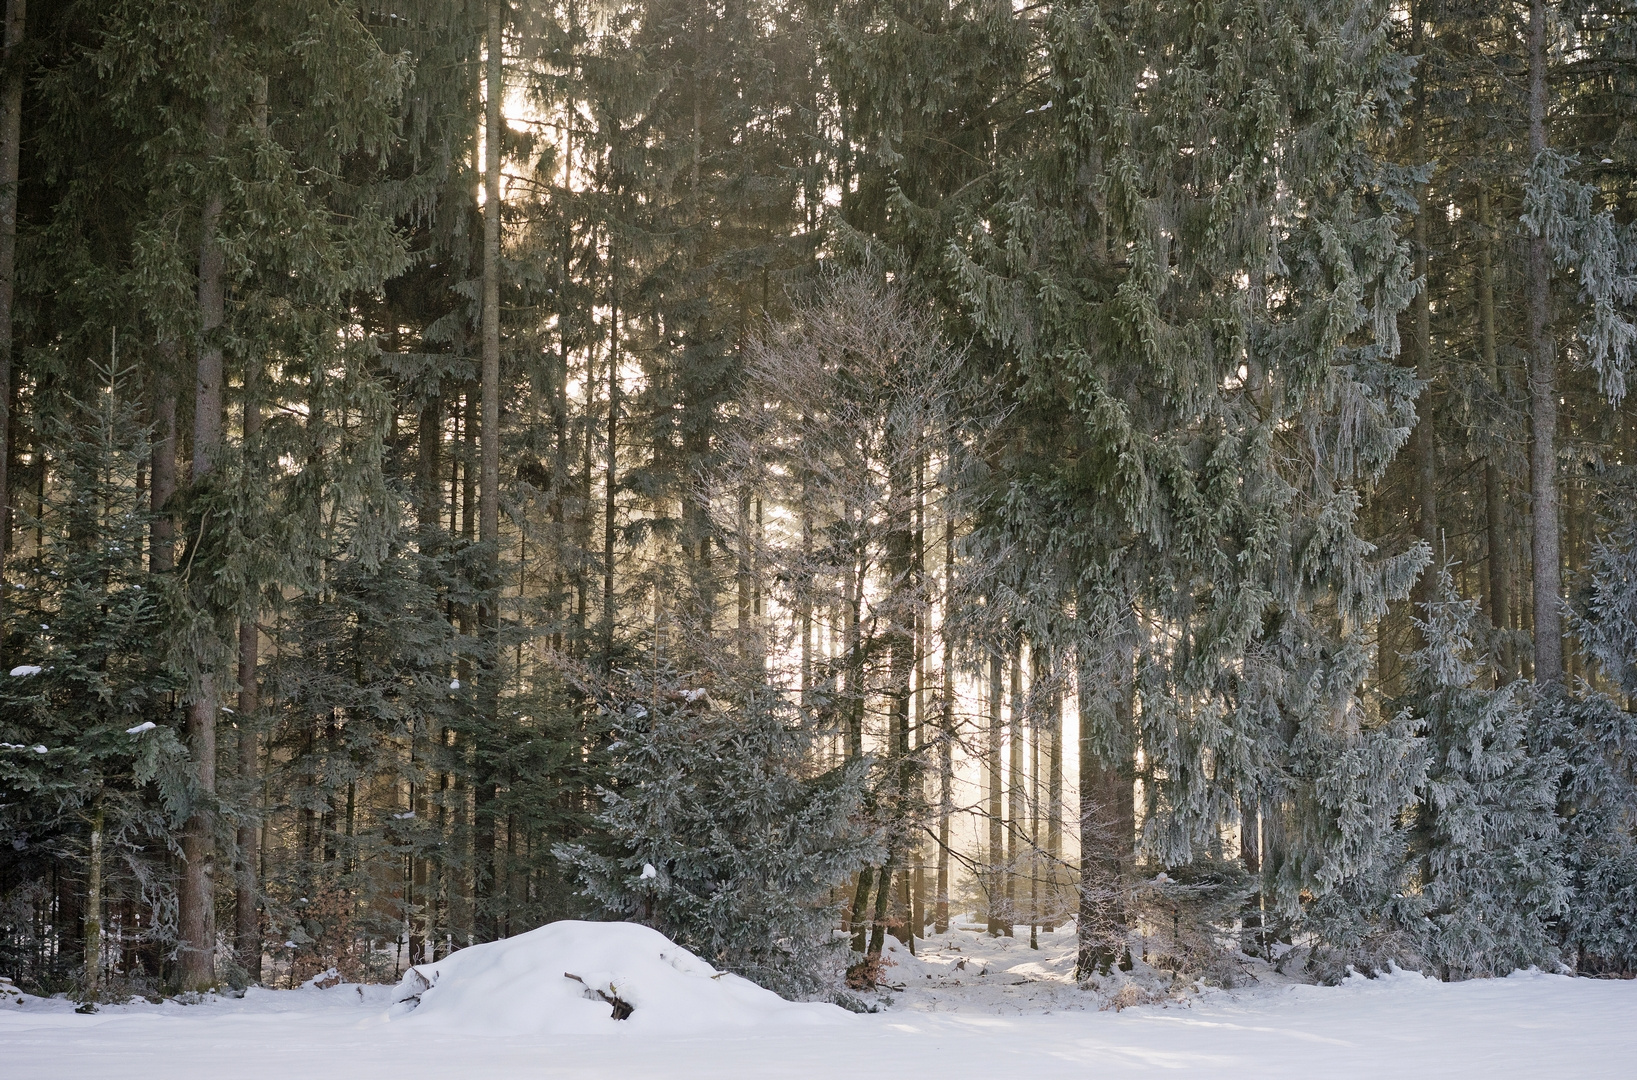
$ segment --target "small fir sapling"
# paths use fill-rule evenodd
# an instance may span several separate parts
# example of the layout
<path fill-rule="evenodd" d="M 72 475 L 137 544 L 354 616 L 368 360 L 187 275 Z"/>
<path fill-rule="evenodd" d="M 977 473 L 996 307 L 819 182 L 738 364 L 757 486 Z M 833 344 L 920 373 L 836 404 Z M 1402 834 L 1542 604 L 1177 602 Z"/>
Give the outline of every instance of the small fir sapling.
<path fill-rule="evenodd" d="M 882 857 L 880 837 L 860 813 L 866 791 L 867 761 L 850 761 L 824 772 L 813 767 L 813 735 L 801 726 L 787 695 L 772 686 L 715 681 L 712 690 L 664 674 L 653 682 L 635 680 L 611 695 L 613 764 L 599 820 L 608 837 L 603 844 L 560 845 L 556 853 L 578 873 L 585 895 L 608 917 L 638 921 L 657 929 L 707 960 L 790 997 L 822 997 L 833 993 L 846 957 L 833 932 L 836 891 L 854 869 Z"/>
<path fill-rule="evenodd" d="M 1530 713 L 1522 682 L 1492 687 L 1490 673 L 1475 659 L 1472 638 L 1477 602 L 1457 598 L 1449 565 L 1440 568 L 1435 593 L 1417 620 L 1425 644 L 1410 656 L 1410 684 L 1405 706 L 1424 723 L 1429 759 L 1426 784 L 1413 829 L 1411 855 L 1418 865 L 1424 917 L 1414 926 L 1422 954 L 1446 978 L 1486 977 L 1533 965 L 1551 966 L 1558 955 L 1551 924 L 1565 912 L 1568 886 L 1558 856 L 1557 782 L 1564 763 L 1557 749 L 1534 752 L 1529 743 Z"/>

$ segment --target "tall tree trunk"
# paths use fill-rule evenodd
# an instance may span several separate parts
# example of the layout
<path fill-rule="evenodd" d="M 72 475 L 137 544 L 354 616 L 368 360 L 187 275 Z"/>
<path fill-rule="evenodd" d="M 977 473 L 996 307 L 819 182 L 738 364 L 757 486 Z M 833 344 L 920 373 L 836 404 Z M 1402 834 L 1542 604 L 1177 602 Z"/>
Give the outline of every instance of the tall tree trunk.
<path fill-rule="evenodd" d="M 257 673 L 259 645 L 257 598 L 253 591 L 247 602 L 247 611 L 239 626 L 238 696 L 237 741 L 239 783 L 243 799 L 252 798 L 259 786 L 259 751 L 257 738 L 259 703 Z M 261 979 L 262 946 L 257 908 L 258 883 L 258 823 L 252 816 L 242 816 L 237 829 L 238 862 L 235 893 L 235 949 L 239 963 L 254 982 Z M 262 425 L 259 397 L 259 363 L 253 358 L 247 361 L 245 370 L 243 428 L 246 454 L 251 463 L 259 461 L 259 436 Z"/>
<path fill-rule="evenodd" d="M 992 651 L 990 656 L 987 749 L 988 882 L 985 890 L 987 931 L 992 936 L 998 936 L 1002 931 L 1004 839 L 1002 753 L 1003 656 L 997 651 Z"/>
<path fill-rule="evenodd" d="M 618 269 L 610 257 L 613 272 L 608 383 L 608 412 L 606 426 L 606 445 L 603 538 L 603 591 L 602 636 L 604 670 L 611 670 L 615 617 L 615 543 L 617 520 L 617 441 L 621 391 L 620 372 L 620 298 Z"/>
<path fill-rule="evenodd" d="M 1499 659 L 1503 681 L 1516 677 L 1516 664 L 1512 640 L 1510 636 L 1511 584 L 1509 577 L 1510 554 L 1506 531 L 1504 481 L 1498 448 L 1491 448 L 1485 459 L 1484 484 L 1489 616 L 1492 626 L 1503 633 Z M 1501 393 L 1495 314 L 1493 263 L 1492 259 L 1493 227 L 1487 187 L 1480 185 L 1477 195 L 1480 221 L 1479 268 L 1479 294 L 1481 345 L 1486 374 L 1497 396 Z"/>
<path fill-rule="evenodd" d="M 735 564 L 736 607 L 738 652 L 745 671 L 749 670 L 753 647 L 752 641 L 755 631 L 753 592 L 754 586 L 751 565 L 752 560 L 751 493 L 748 485 L 741 485 L 737 498 L 735 528 L 737 533 Z"/>
<path fill-rule="evenodd" d="M 1045 662 L 1039 667 L 1040 679 L 1036 683 L 1036 694 L 1043 685 L 1049 697 L 1046 708 L 1047 766 L 1046 823 L 1046 882 L 1048 886 L 1048 902 L 1054 911 L 1057 897 L 1058 869 L 1062 859 L 1062 835 L 1064 766 L 1063 743 L 1063 713 L 1061 688 L 1056 668 L 1057 658 L 1055 653 L 1043 649 Z M 1044 928 L 1048 933 L 1055 929 L 1055 921 L 1046 921 Z"/>
<path fill-rule="evenodd" d="M 23 78 L 17 56 L 25 33 L 25 0 L 6 0 L 3 51 L 0 55 L 5 80 L 0 89 L 0 581 L 4 581 L 5 561 L 11 533 L 11 510 L 9 492 L 10 420 L 12 394 L 13 310 L 15 275 L 15 248 L 18 195 Z M 4 589 L 0 587 L 0 640 L 3 640 L 6 610 Z"/>
<path fill-rule="evenodd" d="M 418 501 L 417 516 L 418 524 L 423 533 L 429 534 L 442 525 L 441 468 L 442 434 L 442 398 L 437 394 L 430 394 L 423 403 L 418 420 L 418 480 L 417 487 Z"/>
<path fill-rule="evenodd" d="M 103 880 L 105 809 L 102 791 L 99 786 L 93 805 L 90 836 L 84 931 L 84 990 L 88 1000 L 96 1000 L 100 989 L 103 891 Z"/>
<path fill-rule="evenodd" d="M 804 712 L 813 706 L 812 694 L 814 613 L 813 564 L 813 518 L 804 483 L 800 515 L 801 521 L 801 569 L 797 582 L 797 620 L 800 637 L 799 655 L 800 701 Z"/>
<path fill-rule="evenodd" d="M 909 582 L 912 587 L 912 626 L 914 682 L 912 715 L 914 756 L 914 806 L 918 821 L 922 821 L 927 796 L 925 771 L 927 654 L 928 646 L 929 600 L 926 581 L 925 514 L 926 509 L 925 454 L 924 446 L 917 456 L 914 491 L 914 531 Z M 924 935 L 926 924 L 926 883 L 925 848 L 919 827 L 912 830 L 914 854 L 912 924 L 914 935 Z"/>
<path fill-rule="evenodd" d="M 165 573 L 174 569 L 175 549 L 175 523 L 172 515 L 164 509 L 175 494 L 177 481 L 177 402 L 176 379 L 177 350 L 173 341 L 161 339 L 159 346 L 159 359 L 154 372 L 151 390 L 151 418 L 155 433 L 151 448 L 150 511 L 153 517 L 150 527 L 149 570 L 153 573 Z"/>
<path fill-rule="evenodd" d="M 485 597 L 496 585 L 498 562 L 498 492 L 499 454 L 500 310 L 499 287 L 502 201 L 500 195 L 501 144 L 503 139 L 502 100 L 504 96 L 502 14 L 502 0 L 487 0 L 487 48 L 484 228 L 482 266 L 481 416 L 479 426 L 481 453 L 479 496 L 479 542 L 493 549 L 486 554 L 491 580 L 485 583 Z M 486 613 L 491 619 L 495 612 L 486 609 Z"/>
<path fill-rule="evenodd" d="M 949 929 L 949 902 L 951 823 L 953 816 L 953 750 L 955 738 L 954 705 L 955 680 L 951 634 L 941 627 L 943 642 L 941 689 L 941 719 L 939 735 L 939 843 L 937 867 L 937 892 L 935 912 L 935 931 L 941 934 Z M 940 614 L 942 623 L 947 628 L 953 581 L 954 547 L 954 520 L 946 515 L 945 522 L 944 575 L 943 598 Z"/>
<path fill-rule="evenodd" d="M 1026 838 L 1025 825 L 1026 811 L 1025 798 L 1027 789 L 1024 771 L 1024 748 L 1027 737 L 1025 726 L 1026 711 L 1023 696 L 1021 641 L 1015 641 L 1009 657 L 1010 675 L 1010 699 L 1008 771 L 1006 906 L 1004 929 L 1006 936 L 1013 936 L 1016 921 L 1018 873 L 1022 843 Z"/>
<path fill-rule="evenodd" d="M 183 850 L 185 868 L 178 900 L 181 971 L 183 988 L 201 990 L 215 983 L 214 951 L 216 942 L 214 899 L 216 756 L 216 722 L 219 705 L 214 656 L 200 655 L 198 683 L 189 707 L 188 734 L 200 799 L 184 827 Z M 219 337 L 225 318 L 225 260 L 215 232 L 224 207 L 220 193 L 208 193 L 200 218 L 198 305 L 200 314 L 193 437 L 192 485 L 199 491 L 208 486 L 222 445 L 223 409 L 223 352 Z M 213 143 L 225 136 L 226 122 L 220 107 L 212 105 L 207 114 L 207 131 Z"/>
<path fill-rule="evenodd" d="M 1438 478 L 1433 386 L 1435 375 L 1430 318 L 1430 255 L 1428 233 L 1430 186 L 1421 182 L 1416 189 L 1418 204 L 1413 227 L 1415 273 L 1423 284 L 1412 302 L 1413 330 L 1411 337 L 1418 379 L 1423 386 L 1417 406 L 1417 422 L 1414 433 L 1418 519 L 1418 535 L 1434 554 L 1434 565 L 1422 574 L 1418 599 L 1423 603 L 1431 600 L 1437 577 L 1435 568 L 1445 557 L 1438 533 Z M 1420 164 L 1426 155 L 1426 110 L 1427 78 L 1418 74 L 1412 122 L 1412 164 Z M 1412 51 L 1424 61 L 1424 10 L 1427 0 L 1419 0 L 1412 6 Z"/>
<path fill-rule="evenodd" d="M 501 228 L 500 166 L 503 136 L 504 55 L 502 0 L 486 0 L 487 27 L 485 82 L 484 192 L 479 403 L 476 420 L 478 448 L 477 539 L 483 549 L 483 567 L 475 629 L 483 645 L 476 688 L 481 727 L 471 744 L 473 779 L 475 841 L 472 874 L 478 936 L 485 941 L 500 936 L 499 909 L 502 884 L 496 865 L 501 856 L 496 843 L 495 809 L 499 786 L 491 765 L 491 743 L 498 735 L 500 657 L 497 652 L 499 576 L 499 456 L 500 306 L 499 291 Z M 457 895 L 461 888 L 457 882 L 450 890 Z"/>
<path fill-rule="evenodd" d="M 891 840 L 893 859 L 907 869 L 913 841 L 912 834 L 916 802 L 914 760 L 911 755 L 911 712 L 915 656 L 914 607 L 912 566 L 914 550 L 913 519 L 909 503 L 912 476 L 899 463 L 901 456 L 889 468 L 889 516 L 894 523 L 885 539 L 885 567 L 891 592 L 888 605 L 888 703 L 890 710 L 890 753 L 896 769 L 894 800 L 895 820 Z M 900 873 L 900 886 L 907 901 L 909 881 L 907 874 Z M 907 928 L 894 927 L 895 933 L 908 943 Z M 913 433 L 897 431 L 897 435 L 913 437 Z"/>
<path fill-rule="evenodd" d="M 1557 393 L 1555 382 L 1555 352 L 1550 323 L 1550 258 L 1544 234 L 1529 237 L 1527 265 L 1527 310 L 1532 431 L 1531 460 L 1533 606 L 1534 622 L 1534 679 L 1539 683 L 1561 685 L 1563 670 L 1562 650 L 1559 497 L 1556 455 Z M 1547 149 L 1546 128 L 1547 99 L 1545 34 L 1547 13 L 1545 0 L 1532 0 L 1528 28 L 1529 76 L 1529 109 L 1528 142 L 1532 162 Z"/>
<path fill-rule="evenodd" d="M 1240 850 L 1245 871 L 1255 881 L 1260 882 L 1261 866 L 1260 823 L 1257 799 L 1253 796 L 1241 796 Z M 1258 883 L 1258 889 L 1245 900 L 1241 915 L 1243 930 L 1241 948 L 1252 956 L 1262 955 L 1262 894 Z"/>
<path fill-rule="evenodd" d="M 1055 652 L 1043 645 L 1030 653 L 1030 698 L 1036 704 L 1035 737 L 1036 744 L 1035 785 L 1036 850 L 1035 880 L 1042 877 L 1047 908 L 1056 908 L 1056 886 L 1058 882 L 1058 863 L 1062 856 L 1062 695 L 1059 691 Z M 1049 934 L 1056 926 L 1050 919 L 1035 915 L 1036 919 Z M 1044 777 L 1040 776 L 1040 753 L 1044 753 Z M 1039 837 L 1039 825 L 1044 825 L 1044 844 Z"/>
<path fill-rule="evenodd" d="M 1077 675 L 1079 706 L 1080 869 L 1076 977 L 1082 981 L 1097 973 L 1107 974 L 1114 964 L 1130 967 L 1125 943 L 1126 917 L 1123 902 L 1123 879 L 1129 870 L 1135 833 L 1135 814 L 1130 755 L 1132 708 L 1128 657 L 1108 687 L 1091 664 L 1083 663 Z"/>
<path fill-rule="evenodd" d="M 1028 786 L 1029 849 L 1026 862 L 1029 881 L 1029 898 L 1030 948 L 1038 949 L 1038 929 L 1040 922 L 1040 874 L 1045 865 L 1040 856 L 1043 850 L 1041 841 L 1042 811 L 1041 739 L 1044 726 L 1041 715 L 1042 701 L 1046 680 L 1043 676 L 1044 649 L 1031 644 L 1029 695 L 1027 713 L 1027 730 L 1029 734 Z"/>

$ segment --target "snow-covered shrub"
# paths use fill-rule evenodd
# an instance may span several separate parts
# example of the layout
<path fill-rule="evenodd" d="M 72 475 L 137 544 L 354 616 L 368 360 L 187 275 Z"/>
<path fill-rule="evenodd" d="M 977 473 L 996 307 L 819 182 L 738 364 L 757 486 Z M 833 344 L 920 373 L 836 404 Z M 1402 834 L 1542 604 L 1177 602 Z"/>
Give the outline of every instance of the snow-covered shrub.
<path fill-rule="evenodd" d="M 879 837 L 862 815 L 866 765 L 857 761 L 819 772 L 812 764 L 812 735 L 801 726 L 783 690 L 717 679 L 709 692 L 692 680 L 672 679 L 632 684 L 610 695 L 613 711 L 612 778 L 599 819 L 610 840 L 602 846 L 576 845 L 557 849 L 578 873 L 586 896 L 608 916 L 648 924 L 710 962 L 793 998 L 830 994 L 846 956 L 834 939 L 833 892 L 855 869 L 881 857 Z"/>

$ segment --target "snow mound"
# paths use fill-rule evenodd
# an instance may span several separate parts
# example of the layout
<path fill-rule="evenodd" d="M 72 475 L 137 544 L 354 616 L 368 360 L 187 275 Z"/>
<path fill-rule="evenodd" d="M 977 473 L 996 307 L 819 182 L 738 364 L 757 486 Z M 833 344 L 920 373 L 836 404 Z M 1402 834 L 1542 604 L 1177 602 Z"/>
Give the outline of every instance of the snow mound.
<path fill-rule="evenodd" d="M 852 1016 L 834 1005 L 790 1002 L 742 977 L 720 971 L 653 929 L 636 924 L 559 921 L 515 937 L 465 948 L 439 961 L 410 968 L 398 986 L 396 1013 L 404 1020 L 437 1027 L 502 1034 L 588 1034 L 623 1031 L 654 1034 L 690 1034 L 716 1030 L 848 1023 Z"/>

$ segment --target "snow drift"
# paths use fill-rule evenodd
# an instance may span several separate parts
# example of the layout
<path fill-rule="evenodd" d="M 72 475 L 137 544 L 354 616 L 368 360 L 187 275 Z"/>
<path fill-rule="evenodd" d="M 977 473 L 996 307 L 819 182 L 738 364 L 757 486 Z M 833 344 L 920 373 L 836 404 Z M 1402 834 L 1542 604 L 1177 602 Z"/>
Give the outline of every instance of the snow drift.
<path fill-rule="evenodd" d="M 834 1005 L 790 1002 L 748 980 L 717 969 L 653 929 L 636 924 L 559 921 L 515 937 L 465 948 L 439 961 L 413 966 L 398 985 L 395 1014 L 404 1021 L 462 1030 L 512 1034 L 584 1034 L 620 1031 L 672 1034 L 795 1025 L 804 1026 L 848 1022 L 850 1015 Z"/>

